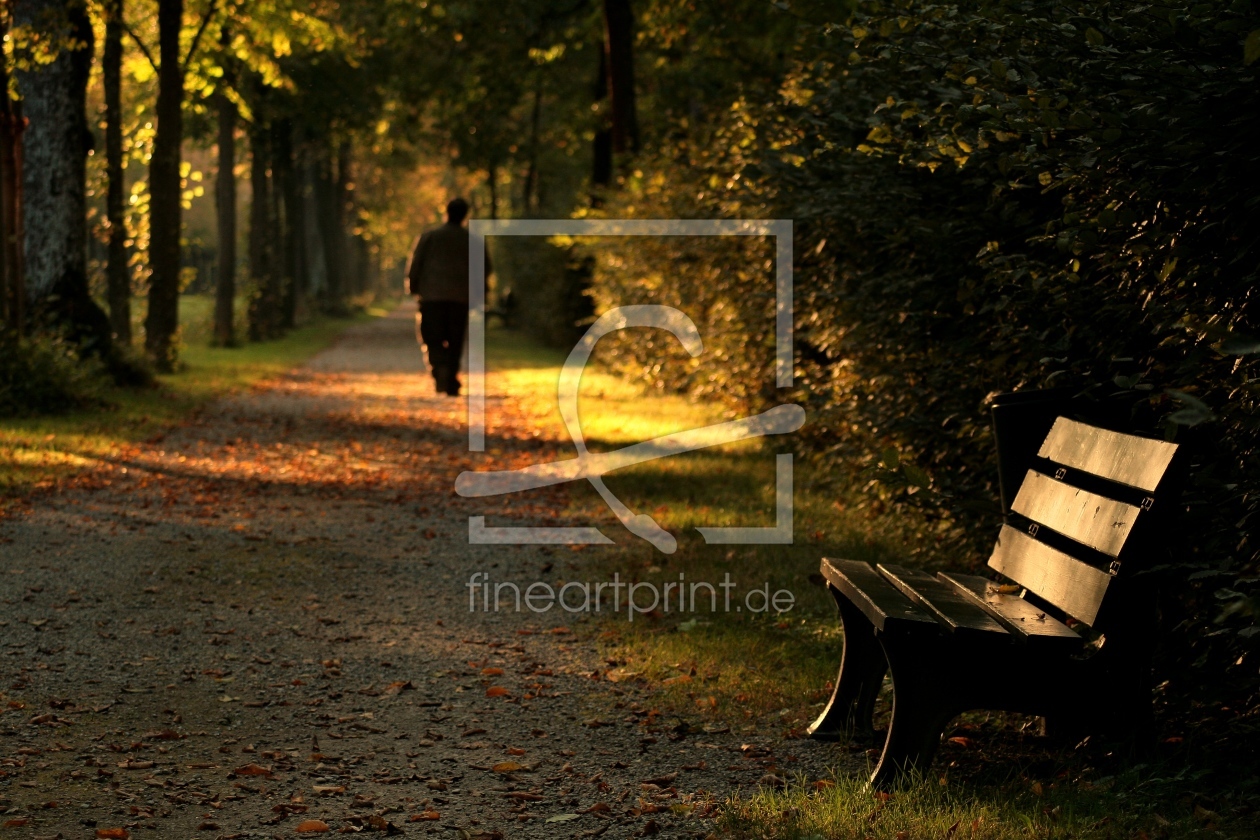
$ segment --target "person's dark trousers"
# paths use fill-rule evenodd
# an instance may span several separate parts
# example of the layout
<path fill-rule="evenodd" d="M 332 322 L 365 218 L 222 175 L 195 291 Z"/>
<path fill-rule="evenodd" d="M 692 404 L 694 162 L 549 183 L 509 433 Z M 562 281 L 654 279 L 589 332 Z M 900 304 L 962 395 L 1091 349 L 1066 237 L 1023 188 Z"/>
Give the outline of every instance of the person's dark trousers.
<path fill-rule="evenodd" d="M 428 360 L 437 390 L 454 396 L 459 394 L 460 384 L 457 376 L 462 356 L 468 317 L 468 307 L 466 303 L 447 301 L 422 301 L 419 306 L 421 321 L 420 330 L 422 339 L 428 349 Z"/>

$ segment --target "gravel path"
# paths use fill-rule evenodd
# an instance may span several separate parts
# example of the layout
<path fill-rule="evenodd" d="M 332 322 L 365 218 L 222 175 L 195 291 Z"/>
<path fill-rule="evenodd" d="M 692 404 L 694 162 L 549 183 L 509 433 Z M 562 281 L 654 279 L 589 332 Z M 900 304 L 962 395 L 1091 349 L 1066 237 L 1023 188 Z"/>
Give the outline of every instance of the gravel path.
<path fill-rule="evenodd" d="M 414 342 L 410 308 L 352 329 L 304 368 L 211 407 L 186 425 L 131 449 L 60 492 L 42 495 L 0 520 L 0 822 L 0 837 L 288 837 L 360 832 L 456 838 L 708 836 L 715 805 L 736 786 L 753 787 L 766 773 L 819 772 L 826 752 L 807 742 L 748 741 L 728 732 L 709 732 L 654 713 L 645 687 L 607 679 L 617 665 L 600 658 L 598 625 L 566 614 L 469 613 L 467 579 L 477 569 L 499 580 L 562 580 L 579 555 L 540 548 L 467 545 L 467 515 L 492 511 L 453 496 L 453 477 L 468 465 L 462 400 L 434 396 Z M 505 462 L 526 463 L 563 450 L 531 437 L 505 395 L 492 401 L 491 445 Z M 537 515 L 564 497 L 538 495 Z"/>

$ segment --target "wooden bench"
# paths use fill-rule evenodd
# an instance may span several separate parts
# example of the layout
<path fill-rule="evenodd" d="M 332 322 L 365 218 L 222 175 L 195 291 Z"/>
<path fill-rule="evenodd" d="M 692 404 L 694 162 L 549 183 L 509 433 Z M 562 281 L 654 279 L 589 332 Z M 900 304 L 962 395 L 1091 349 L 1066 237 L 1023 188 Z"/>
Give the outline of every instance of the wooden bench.
<path fill-rule="evenodd" d="M 874 706 L 886 672 L 890 672 L 894 693 L 892 715 L 871 784 L 883 788 L 928 769 L 945 727 L 958 714 L 969 709 L 995 709 L 1045 716 L 1048 729 L 1132 737 L 1150 725 L 1151 713 L 1150 662 L 1155 621 L 1153 591 L 1139 571 L 1146 564 L 1177 495 L 1176 444 L 1111 431 L 1061 416 L 1050 416 L 1039 448 L 1011 449 L 1009 437 L 1029 436 L 1028 422 L 1003 430 L 994 410 L 1006 517 L 988 564 L 1004 581 L 957 573 L 932 575 L 904 567 L 824 558 L 820 569 L 838 606 L 844 634 L 841 668 L 829 704 L 808 730 L 811 737 L 828 740 L 871 735 Z M 1016 461 L 1024 476 L 1012 498 L 1010 492 Z"/>

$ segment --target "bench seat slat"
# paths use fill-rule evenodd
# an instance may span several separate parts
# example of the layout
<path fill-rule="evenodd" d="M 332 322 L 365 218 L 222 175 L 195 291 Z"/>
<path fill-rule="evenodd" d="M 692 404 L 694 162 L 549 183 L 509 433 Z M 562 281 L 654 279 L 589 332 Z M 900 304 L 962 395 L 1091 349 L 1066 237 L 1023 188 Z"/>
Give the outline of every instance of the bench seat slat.
<path fill-rule="evenodd" d="M 1093 625 L 1111 579 L 1109 574 L 1057 550 L 1008 525 L 1003 525 L 995 548 L 988 562 L 989 566 L 1087 625 Z"/>
<path fill-rule="evenodd" d="M 1000 585 L 981 576 L 939 573 L 938 577 L 944 582 L 956 588 L 958 592 L 989 611 L 1014 634 L 1028 643 L 1031 648 L 1043 651 L 1059 651 L 1068 654 L 1078 651 L 1083 647 L 1084 639 L 1064 624 L 1018 595 L 1000 592 Z"/>
<path fill-rule="evenodd" d="M 992 634 L 1000 636 L 1009 636 L 1008 630 L 984 609 L 949 585 L 922 571 L 910 569 L 897 565 L 881 565 L 876 567 L 890 582 L 920 606 L 935 616 L 951 633 L 961 636 Z"/>
<path fill-rule="evenodd" d="M 1154 493 L 1179 447 L 1175 444 L 1163 441 L 1129 435 L 1091 426 L 1059 416 L 1038 452 L 1039 457 L 1126 485 Z"/>
<path fill-rule="evenodd" d="M 901 630 L 921 630 L 934 629 L 937 624 L 934 619 L 919 609 L 904 595 L 884 579 L 867 563 L 859 561 L 823 558 L 820 570 L 827 582 L 838 589 L 856 605 L 880 632 L 895 632 Z"/>
<path fill-rule="evenodd" d="M 1071 486 L 1030 469 L 1012 505 L 1014 511 L 1069 538 L 1113 557 L 1118 556 L 1140 513 L 1140 508 Z"/>

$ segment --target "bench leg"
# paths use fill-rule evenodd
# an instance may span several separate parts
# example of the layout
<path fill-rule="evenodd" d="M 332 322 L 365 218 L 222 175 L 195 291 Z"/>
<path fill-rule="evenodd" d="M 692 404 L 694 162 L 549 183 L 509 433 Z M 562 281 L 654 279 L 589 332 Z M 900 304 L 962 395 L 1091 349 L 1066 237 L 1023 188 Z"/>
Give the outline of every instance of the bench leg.
<path fill-rule="evenodd" d="M 819 740 L 830 741 L 840 740 L 851 736 L 870 737 L 874 707 L 887 667 L 887 661 L 874 633 L 874 628 L 862 613 L 834 587 L 829 588 L 839 607 L 844 637 L 841 667 L 828 705 L 807 730 L 809 737 Z"/>
<path fill-rule="evenodd" d="M 896 641 L 885 640 L 883 645 L 892 674 L 894 693 L 893 709 L 887 737 L 880 760 L 869 781 L 872 787 L 882 790 L 893 787 L 917 773 L 925 773 L 929 768 L 946 725 L 961 711 L 964 705 L 951 689 L 952 680 L 940 667 L 943 658 L 936 646 L 927 640 L 904 639 Z"/>

